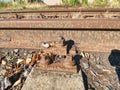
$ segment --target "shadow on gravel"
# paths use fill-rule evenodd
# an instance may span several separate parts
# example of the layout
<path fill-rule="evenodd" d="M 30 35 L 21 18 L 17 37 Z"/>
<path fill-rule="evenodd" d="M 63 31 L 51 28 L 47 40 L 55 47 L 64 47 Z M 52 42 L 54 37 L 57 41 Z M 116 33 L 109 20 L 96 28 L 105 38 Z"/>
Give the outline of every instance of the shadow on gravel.
<path fill-rule="evenodd" d="M 88 90 L 88 82 L 86 74 L 84 73 L 82 69 L 81 69 L 80 62 L 80 61 L 82 58 L 82 56 L 78 54 L 78 51 L 76 49 L 76 55 L 71 58 L 74 60 L 77 67 L 77 71 L 79 74 L 80 68 L 81 70 L 81 71 L 83 82 L 85 90 Z"/>
<path fill-rule="evenodd" d="M 108 59 L 112 67 L 113 65 L 115 68 L 116 74 L 118 75 L 119 85 L 120 83 L 120 50 L 115 49 L 113 50 L 112 50 L 110 55 L 109 55 Z"/>

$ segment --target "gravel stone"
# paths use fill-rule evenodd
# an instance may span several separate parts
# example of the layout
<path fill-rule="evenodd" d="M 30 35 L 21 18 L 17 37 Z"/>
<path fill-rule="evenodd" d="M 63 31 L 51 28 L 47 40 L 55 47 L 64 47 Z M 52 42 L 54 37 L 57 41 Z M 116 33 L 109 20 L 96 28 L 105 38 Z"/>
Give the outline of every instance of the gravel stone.
<path fill-rule="evenodd" d="M 32 54 L 28 54 L 27 57 L 28 58 L 32 58 Z"/>
<path fill-rule="evenodd" d="M 85 69 L 89 68 L 89 65 L 86 63 L 82 63 Z"/>
<path fill-rule="evenodd" d="M 6 56 L 6 60 L 8 61 L 11 60 L 11 56 Z"/>
<path fill-rule="evenodd" d="M 19 49 L 14 49 L 14 52 L 17 53 L 19 52 Z"/>
<path fill-rule="evenodd" d="M 100 83 L 96 81 L 97 82 L 94 82 L 97 87 L 101 84 Z"/>
<path fill-rule="evenodd" d="M 97 65 L 95 66 L 99 69 L 103 69 L 103 66 L 101 65 Z"/>

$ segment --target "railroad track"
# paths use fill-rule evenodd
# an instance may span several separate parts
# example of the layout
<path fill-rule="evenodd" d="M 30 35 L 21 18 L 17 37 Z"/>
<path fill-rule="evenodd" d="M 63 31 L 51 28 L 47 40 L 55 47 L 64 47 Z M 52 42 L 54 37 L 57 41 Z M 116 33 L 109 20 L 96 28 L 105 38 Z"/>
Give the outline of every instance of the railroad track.
<path fill-rule="evenodd" d="M 40 19 L 38 20 L 45 19 L 120 19 L 120 9 L 118 8 L 114 9 L 110 8 L 104 8 L 106 9 L 101 8 L 93 9 L 88 9 L 78 8 L 80 9 L 70 8 L 68 9 L 66 8 L 62 9 L 45 10 L 44 11 L 42 10 L 24 10 L 8 11 L 0 11 L 0 20 L 16 20 L 21 19 L 19 20 L 23 19 L 21 20 L 26 19 L 24 20 L 29 19 L 38 19 L 36 20 Z"/>
<path fill-rule="evenodd" d="M 73 8 L 66 8 L 62 9 L 58 9 L 42 10 L 25 10 L 7 11 L 0 11 L 0 29 L 43 29 L 41 30 L 46 29 L 57 30 L 61 30 L 70 29 L 68 30 L 88 29 L 92 28 L 93 29 L 120 29 L 120 9 L 118 8 L 114 9 L 110 8 L 104 8 L 106 9 L 101 8 L 93 9 L 85 9 L 81 8 L 77 9 Z"/>

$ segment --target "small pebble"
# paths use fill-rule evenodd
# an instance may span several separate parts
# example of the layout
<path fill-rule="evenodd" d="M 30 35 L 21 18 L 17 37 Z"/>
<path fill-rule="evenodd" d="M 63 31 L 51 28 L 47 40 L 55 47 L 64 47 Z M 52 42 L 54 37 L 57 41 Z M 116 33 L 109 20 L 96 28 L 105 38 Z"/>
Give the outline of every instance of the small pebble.
<path fill-rule="evenodd" d="M 111 90 L 107 87 L 106 86 L 104 90 Z"/>
<path fill-rule="evenodd" d="M 24 56 L 27 56 L 27 54 L 28 53 L 24 52 Z"/>
<path fill-rule="evenodd" d="M 14 87 L 21 83 L 21 79 L 18 80 L 14 83 L 12 87 Z"/>
<path fill-rule="evenodd" d="M 2 60 L 2 65 L 6 65 L 8 63 L 4 60 Z"/>
<path fill-rule="evenodd" d="M 101 84 L 100 83 L 96 81 L 97 82 L 94 82 L 97 87 Z"/>
<path fill-rule="evenodd" d="M 99 69 L 103 69 L 103 66 L 101 65 L 97 65 L 95 66 Z"/>
<path fill-rule="evenodd" d="M 14 49 L 14 52 L 17 53 L 19 52 L 19 49 Z"/>
<path fill-rule="evenodd" d="M 9 61 L 11 58 L 11 56 L 6 56 L 6 60 Z"/>
<path fill-rule="evenodd" d="M 14 53 L 14 56 L 17 57 L 20 55 L 18 53 Z"/>
<path fill-rule="evenodd" d="M 90 67 L 89 66 L 88 63 L 82 63 L 84 68 L 86 69 Z"/>
<path fill-rule="evenodd" d="M 0 81 L 2 81 L 4 79 L 4 75 L 0 75 Z"/>
<path fill-rule="evenodd" d="M 7 65 L 5 66 L 6 70 L 8 70 L 12 69 L 12 67 Z"/>
<path fill-rule="evenodd" d="M 0 75 L 5 75 L 6 72 L 8 72 L 4 69 L 0 71 Z"/>
<path fill-rule="evenodd" d="M 4 79 L 4 83 L 5 87 L 4 85 L 5 89 L 10 86 L 11 86 L 11 83 L 8 77 L 5 77 Z"/>
<path fill-rule="evenodd" d="M 18 59 L 16 63 L 19 64 L 19 63 L 24 61 L 24 59 Z"/>
<path fill-rule="evenodd" d="M 7 55 L 9 55 L 9 53 L 10 52 L 6 51 L 4 53 L 5 57 Z"/>
<path fill-rule="evenodd" d="M 33 60 L 31 58 L 27 58 L 26 60 L 26 64 L 28 64 Z"/>
<path fill-rule="evenodd" d="M 30 50 L 30 51 L 27 52 L 31 54 L 32 54 L 36 52 L 34 50 Z"/>
<path fill-rule="evenodd" d="M 14 55 L 14 51 L 10 51 L 10 52 L 9 56 L 13 56 Z"/>
<path fill-rule="evenodd" d="M 32 54 L 28 54 L 27 56 L 28 58 L 32 58 Z"/>
<path fill-rule="evenodd" d="M 48 43 L 44 42 L 40 44 L 42 45 L 41 46 L 45 48 L 49 48 L 50 46 Z"/>

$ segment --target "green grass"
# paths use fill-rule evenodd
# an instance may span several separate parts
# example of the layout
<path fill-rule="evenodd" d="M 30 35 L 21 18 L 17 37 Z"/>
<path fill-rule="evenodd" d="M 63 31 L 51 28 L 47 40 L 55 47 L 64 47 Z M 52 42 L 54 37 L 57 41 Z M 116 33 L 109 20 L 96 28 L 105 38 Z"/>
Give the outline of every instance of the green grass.
<path fill-rule="evenodd" d="M 66 5 L 76 5 L 80 4 L 79 0 L 62 0 L 63 4 Z"/>
<path fill-rule="evenodd" d="M 92 6 L 97 7 L 109 7 L 109 4 L 110 6 L 109 0 L 95 0 L 95 1 L 92 5 Z"/>
<path fill-rule="evenodd" d="M 88 2 L 87 7 L 94 7 L 92 8 L 100 7 L 104 8 L 108 7 L 113 8 L 115 7 L 116 8 L 120 7 L 120 0 L 113 0 L 111 3 L 110 0 L 94 0 L 94 2 L 89 4 Z"/>
<path fill-rule="evenodd" d="M 10 9 L 10 10 L 14 9 L 18 10 L 31 9 L 40 9 L 44 8 L 42 9 L 47 8 L 47 6 L 43 4 L 39 3 L 27 3 L 27 4 L 24 2 L 19 1 L 21 2 L 14 4 L 10 2 L 9 3 L 7 2 L 0 2 L 0 10 L 5 10 Z"/>
<path fill-rule="evenodd" d="M 63 5 L 74 6 L 81 5 L 83 7 L 90 8 L 88 7 L 93 8 L 100 7 L 105 8 L 107 7 L 110 8 L 108 7 L 113 8 L 120 8 L 120 0 L 114 0 L 111 2 L 108 0 L 94 0 L 94 2 L 90 3 L 88 3 L 88 0 L 61 0 L 63 1 Z M 17 0 L 19 1 L 15 4 L 14 4 L 11 2 L 0 2 L 0 10 L 3 9 L 1 10 L 6 9 L 46 9 L 47 8 L 48 10 L 47 6 L 41 3 L 33 2 L 35 3 L 32 3 L 28 2 L 30 3 L 26 3 L 22 0 Z M 33 1 L 35 0 L 31 0 L 29 1 Z"/>
<path fill-rule="evenodd" d="M 82 6 L 86 6 L 84 7 L 88 6 L 88 1 L 86 0 L 82 0 L 81 4 L 82 2 Z"/>
<path fill-rule="evenodd" d="M 0 9 L 8 8 L 9 7 L 13 6 L 11 2 L 0 2 Z"/>

